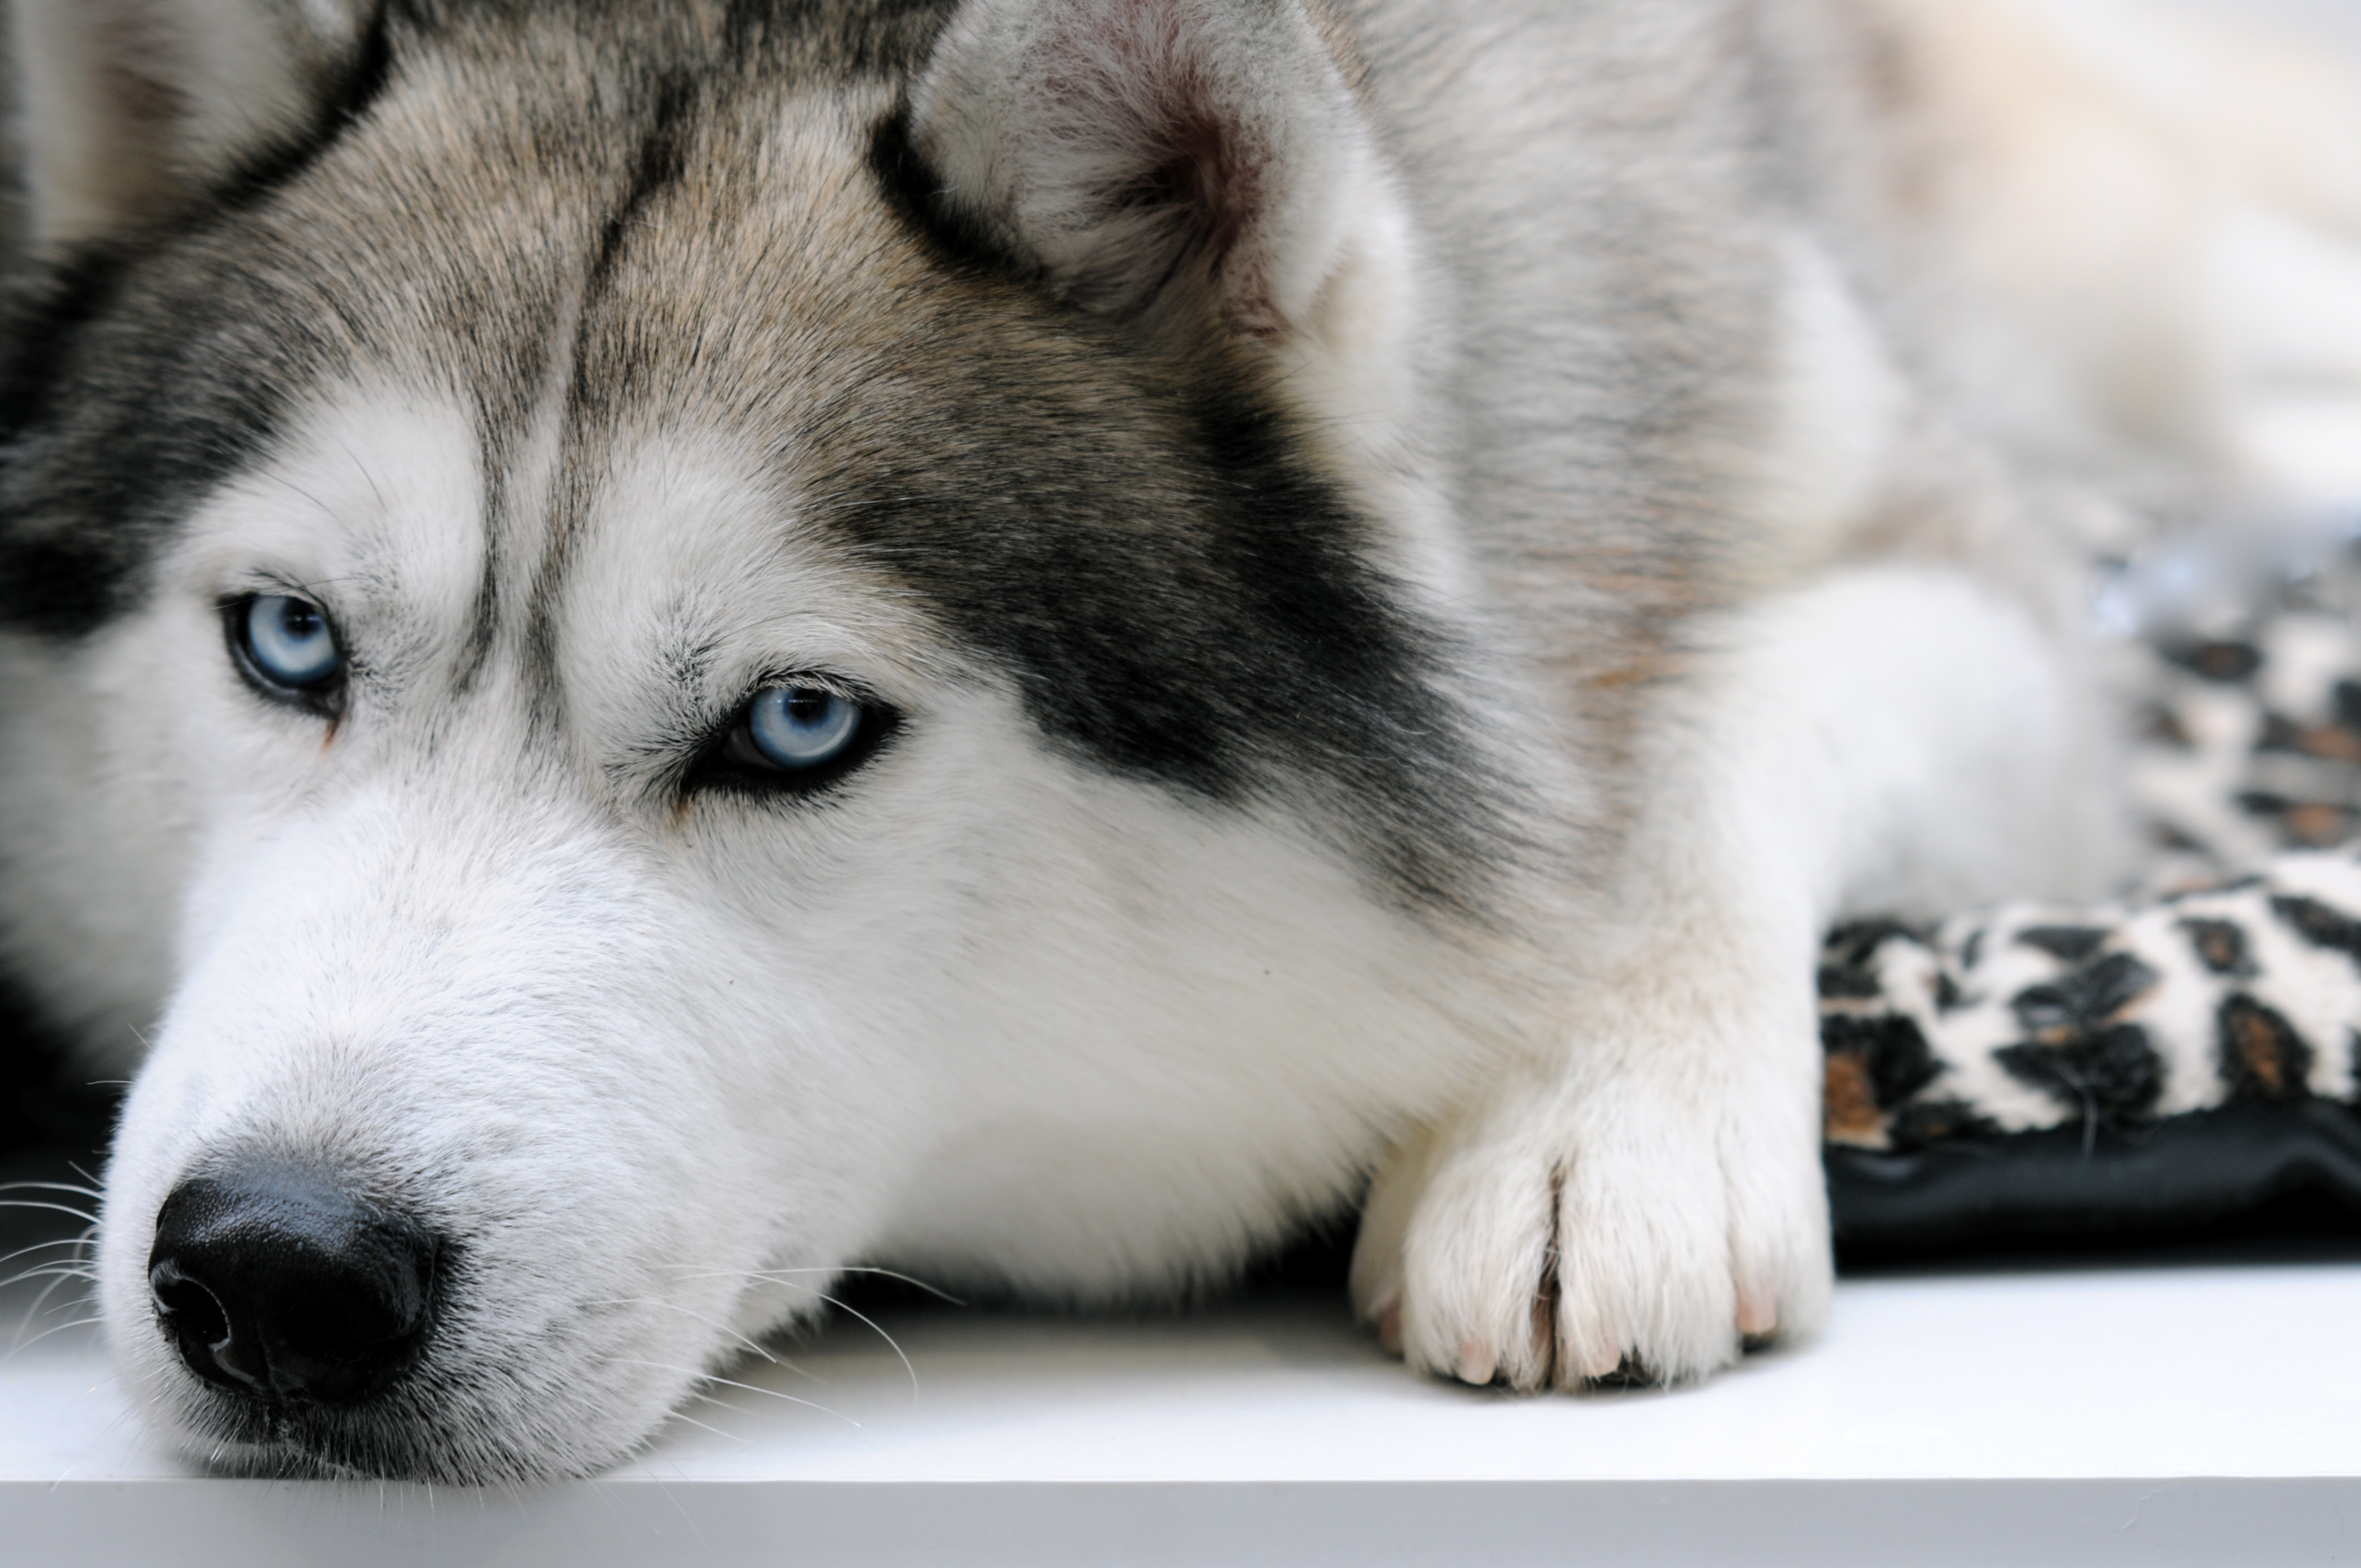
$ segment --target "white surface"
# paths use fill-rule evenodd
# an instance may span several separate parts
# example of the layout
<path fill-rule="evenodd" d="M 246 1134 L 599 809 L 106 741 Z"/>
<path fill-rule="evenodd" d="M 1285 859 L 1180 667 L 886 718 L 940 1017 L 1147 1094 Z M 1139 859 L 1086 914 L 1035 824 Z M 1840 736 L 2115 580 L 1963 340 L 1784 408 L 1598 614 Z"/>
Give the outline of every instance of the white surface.
<path fill-rule="evenodd" d="M 1700 1389 L 1528 1399 L 1412 1380 L 1355 1331 L 1327 1296 L 1282 1296 L 1178 1322 L 1057 1321 L 928 1308 L 885 1318 L 917 1376 L 872 1331 L 847 1321 L 778 1365 L 738 1372 L 748 1389 L 718 1387 L 642 1460 L 602 1480 L 521 1495 L 205 1478 L 149 1443 L 83 1330 L 57 1333 L 0 1361 L 0 1563 L 276 1563 L 1162 1562 L 2335 1563 L 2361 1557 L 2361 1261 L 1886 1278 L 1846 1283 L 1829 1338 L 1811 1350 L 1765 1356 Z"/>

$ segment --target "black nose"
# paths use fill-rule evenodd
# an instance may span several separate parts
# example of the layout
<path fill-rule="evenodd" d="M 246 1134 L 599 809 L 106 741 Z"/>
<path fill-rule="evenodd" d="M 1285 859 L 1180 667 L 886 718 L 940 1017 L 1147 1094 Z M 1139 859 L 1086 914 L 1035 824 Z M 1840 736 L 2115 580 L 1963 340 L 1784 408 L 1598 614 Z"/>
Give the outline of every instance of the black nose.
<path fill-rule="evenodd" d="M 352 1402 L 365 1397 L 412 1356 L 430 1325 L 437 1243 L 423 1228 L 356 1193 L 333 1173 L 306 1167 L 258 1164 L 176 1186 L 159 1210 L 148 1270 L 158 1321 L 192 1372 L 216 1384 L 273 1401 Z"/>

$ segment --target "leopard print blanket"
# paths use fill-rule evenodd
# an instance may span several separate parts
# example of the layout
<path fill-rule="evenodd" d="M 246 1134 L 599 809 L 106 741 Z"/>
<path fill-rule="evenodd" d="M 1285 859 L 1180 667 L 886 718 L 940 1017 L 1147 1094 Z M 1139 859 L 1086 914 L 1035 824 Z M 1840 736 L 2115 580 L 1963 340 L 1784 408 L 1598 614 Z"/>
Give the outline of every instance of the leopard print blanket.
<path fill-rule="evenodd" d="M 2192 1126 L 2245 1105 L 2309 1108 L 2303 1128 L 2318 1130 L 2329 1108 L 2361 1107 L 2361 641 L 2349 611 L 2361 606 L 2361 557 L 2348 547 L 2268 587 L 2244 615 L 2212 609 L 2201 635 L 2181 614 L 2126 642 L 2139 724 L 2127 779 L 2155 853 L 2143 890 L 2115 904 L 2071 908 L 2027 902 L 1956 916 L 1931 929 L 1889 919 L 1852 922 L 1827 937 L 1819 973 L 1825 1068 L 1824 1123 L 1840 1240 L 1860 1186 L 1935 1179 L 1918 1155 L 1972 1153 L 1984 1168 L 2016 1146 L 2090 1159 L 2137 1146 L 2144 1134 L 2180 1120 Z M 1930 1234 L 1959 1218 L 1932 1215 Z"/>

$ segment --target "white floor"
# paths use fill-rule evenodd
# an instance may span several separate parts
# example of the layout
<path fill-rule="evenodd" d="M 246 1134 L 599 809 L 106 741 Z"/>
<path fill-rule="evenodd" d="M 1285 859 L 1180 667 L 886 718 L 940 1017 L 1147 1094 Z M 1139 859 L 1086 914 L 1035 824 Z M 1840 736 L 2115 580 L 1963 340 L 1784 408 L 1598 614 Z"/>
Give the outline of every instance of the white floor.
<path fill-rule="evenodd" d="M 204 1478 L 143 1436 L 86 1329 L 58 1332 L 0 1359 L 0 1563 L 2318 1563 L 2361 1561 L 2361 1251 L 2338 1259 L 1849 1280 L 1828 1339 L 1689 1391 L 1525 1399 L 1412 1380 L 1354 1330 L 1328 1295 L 1278 1295 L 1182 1322 L 1057 1321 L 928 1307 L 884 1318 L 908 1365 L 873 1332 L 849 1321 L 781 1365 L 742 1371 L 743 1389 L 718 1386 L 642 1459 L 605 1479 L 522 1496 Z"/>

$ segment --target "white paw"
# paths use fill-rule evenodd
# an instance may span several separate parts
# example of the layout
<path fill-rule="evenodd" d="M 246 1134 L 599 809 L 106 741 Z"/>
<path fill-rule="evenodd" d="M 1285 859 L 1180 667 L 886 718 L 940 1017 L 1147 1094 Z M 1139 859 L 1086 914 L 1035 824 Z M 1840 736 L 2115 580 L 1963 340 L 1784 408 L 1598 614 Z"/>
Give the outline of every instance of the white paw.
<path fill-rule="evenodd" d="M 1827 1209 L 1811 1094 L 1784 1084 L 1751 1104 L 1735 1093 L 1701 1107 L 1695 1093 L 1670 1094 L 1641 1074 L 1639 1083 L 1609 1079 L 1583 1091 L 1543 1087 L 1403 1146 L 1373 1187 L 1353 1266 L 1356 1309 L 1415 1368 L 1480 1384 L 1500 1381 L 1523 1391 L 1615 1377 L 1686 1381 L 1730 1365 L 1751 1343 L 1812 1332 L 1826 1318 L 1832 1283 Z"/>

